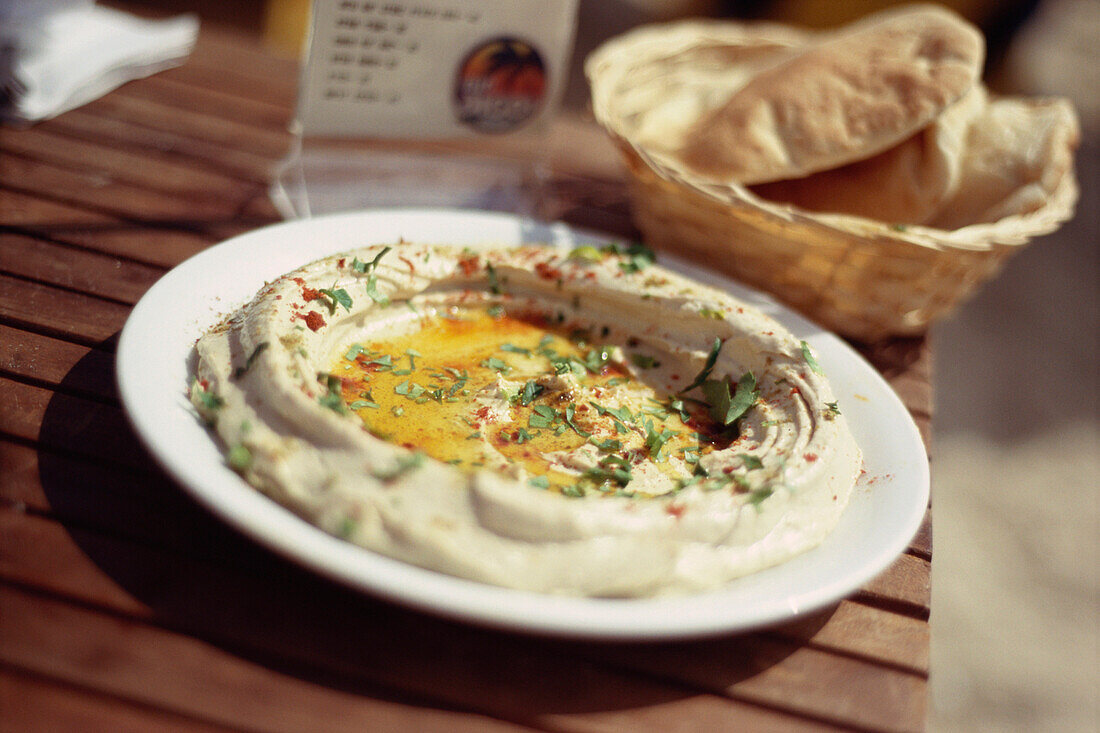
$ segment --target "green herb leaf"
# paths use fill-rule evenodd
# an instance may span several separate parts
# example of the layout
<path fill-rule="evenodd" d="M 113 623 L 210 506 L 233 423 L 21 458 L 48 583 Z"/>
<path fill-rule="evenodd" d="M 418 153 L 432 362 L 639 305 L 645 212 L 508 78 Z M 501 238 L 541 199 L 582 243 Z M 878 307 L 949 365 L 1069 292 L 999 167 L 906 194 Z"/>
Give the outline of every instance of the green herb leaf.
<path fill-rule="evenodd" d="M 262 352 L 269 347 L 269 343 L 265 341 L 260 343 L 259 343 L 248 357 L 245 364 L 234 371 L 233 376 L 235 380 L 247 372 Z"/>
<path fill-rule="evenodd" d="M 490 292 L 497 295 L 501 295 L 503 292 L 498 276 L 494 267 L 491 263 L 486 263 L 486 270 L 489 282 Z"/>
<path fill-rule="evenodd" d="M 321 373 L 317 375 L 319 382 L 324 376 L 327 392 L 318 398 L 319 403 L 323 406 L 333 410 L 339 414 L 346 414 L 347 408 L 342 398 L 341 391 L 342 383 L 339 377 L 335 375 Z"/>
<path fill-rule="evenodd" d="M 815 374 L 823 375 L 823 372 L 810 348 L 810 347 L 806 341 L 801 341 L 801 350 L 804 359 Z"/>
<path fill-rule="evenodd" d="M 754 470 L 761 469 L 765 466 L 759 457 L 749 454 L 742 453 L 738 454 L 747 470 Z"/>
<path fill-rule="evenodd" d="M 543 489 L 548 489 L 550 485 L 549 480 L 546 476 L 536 476 L 528 479 L 528 484 L 533 487 Z"/>
<path fill-rule="evenodd" d="M 534 400 L 536 396 L 546 389 L 542 386 L 531 380 L 528 380 L 525 384 L 520 397 L 520 403 L 525 406 L 530 404 Z"/>
<path fill-rule="evenodd" d="M 247 471 L 251 467 L 253 460 L 253 456 L 250 450 L 242 444 L 236 444 L 230 448 L 227 454 L 227 461 L 231 468 L 240 473 Z"/>
<path fill-rule="evenodd" d="M 191 392 L 192 399 L 197 399 L 201 404 L 201 409 L 209 411 L 215 411 L 221 408 L 224 404 L 224 399 L 209 391 L 203 388 L 197 379 L 192 383 Z"/>
<path fill-rule="evenodd" d="M 574 422 L 575 408 L 574 404 L 571 403 L 566 406 L 565 413 L 565 421 L 567 425 L 582 437 L 587 438 L 592 434 L 579 428 Z"/>
<path fill-rule="evenodd" d="M 505 373 L 511 370 L 511 367 L 505 362 L 495 357 L 490 357 L 482 362 L 481 366 L 500 372 Z"/>
<path fill-rule="evenodd" d="M 390 481 L 394 480 L 403 474 L 421 466 L 424 462 L 425 456 L 423 452 L 417 451 L 404 456 L 399 456 L 393 466 L 383 469 L 376 469 L 371 473 L 377 478 L 384 481 Z"/>
<path fill-rule="evenodd" d="M 731 397 L 728 380 L 706 380 L 703 385 L 703 390 L 709 404 L 712 417 L 722 425 L 730 425 L 743 415 L 755 403 L 759 396 L 756 386 L 756 381 L 752 372 L 746 372 L 738 382 L 735 392 Z"/>
<path fill-rule="evenodd" d="M 710 374 L 716 363 L 720 351 L 724 342 L 718 337 L 715 338 L 710 351 L 702 369 L 691 384 L 678 393 L 683 394 L 701 385 L 709 379 Z"/>
<path fill-rule="evenodd" d="M 660 366 L 660 362 L 651 356 L 638 353 L 635 353 L 630 355 L 632 363 L 643 369 L 648 369 L 655 368 Z"/>
<path fill-rule="evenodd" d="M 318 291 L 331 300 L 328 304 L 330 314 L 335 313 L 336 304 L 343 306 L 349 313 L 353 303 L 352 299 L 344 288 L 337 289 L 334 285 L 332 288 L 322 289 Z"/>

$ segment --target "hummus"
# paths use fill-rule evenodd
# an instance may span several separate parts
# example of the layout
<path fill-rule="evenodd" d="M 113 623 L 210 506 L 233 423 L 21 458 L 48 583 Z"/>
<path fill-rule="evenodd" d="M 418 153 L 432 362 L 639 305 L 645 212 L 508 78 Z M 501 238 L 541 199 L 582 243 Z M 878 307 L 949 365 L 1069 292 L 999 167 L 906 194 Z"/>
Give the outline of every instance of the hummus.
<path fill-rule="evenodd" d="M 635 246 L 471 248 L 400 243 L 352 251 L 319 260 L 269 283 L 248 303 L 199 340 L 191 401 L 225 446 L 227 460 L 249 483 L 325 531 L 372 550 L 426 568 L 491 584 L 540 592 L 596 596 L 641 596 L 710 590 L 817 546 L 836 524 L 862 466 L 860 452 L 811 350 L 776 322 L 743 302 L 657 266 L 648 252 Z"/>

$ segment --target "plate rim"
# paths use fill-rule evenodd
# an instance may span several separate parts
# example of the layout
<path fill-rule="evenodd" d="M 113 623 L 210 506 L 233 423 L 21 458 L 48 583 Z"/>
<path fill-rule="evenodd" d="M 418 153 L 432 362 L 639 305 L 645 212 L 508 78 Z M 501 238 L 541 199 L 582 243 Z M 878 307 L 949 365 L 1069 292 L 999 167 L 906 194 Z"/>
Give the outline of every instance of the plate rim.
<path fill-rule="evenodd" d="M 763 293 L 660 250 L 658 263 L 775 311 L 770 313 L 819 352 L 823 343 L 832 358 L 834 349 L 872 375 L 880 399 L 885 399 L 903 434 L 899 437 L 911 447 L 919 445 L 921 458 L 908 467 L 914 493 L 905 504 L 909 512 L 896 519 L 901 528 L 880 545 L 873 559 L 797 596 L 725 617 L 710 608 L 729 594 L 729 587 L 694 595 L 631 599 L 609 599 L 555 596 L 504 588 L 444 575 L 372 552 L 322 532 L 232 474 L 243 494 L 218 495 L 219 487 L 195 484 L 193 472 L 158 441 L 163 431 L 152 423 L 140 392 L 143 382 L 134 371 L 151 315 L 181 282 L 223 259 L 232 260 L 255 246 L 303 231 L 362 227 L 388 220 L 426 226 L 437 220 L 454 225 L 502 227 L 542 234 L 539 240 L 594 242 L 621 241 L 625 238 L 557 222 L 542 222 L 513 214 L 469 209 L 412 207 L 357 210 L 275 223 L 233 236 L 189 257 L 161 277 L 136 303 L 120 333 L 116 355 L 115 376 L 124 413 L 151 457 L 194 500 L 249 539 L 289 561 L 352 588 L 419 611 L 477 625 L 515 632 L 588 640 L 678 640 L 744 632 L 788 621 L 840 601 L 889 567 L 908 546 L 923 521 L 931 488 L 927 452 L 911 415 L 884 377 L 851 345 Z M 232 311 L 263 285 L 260 281 L 239 302 L 219 299 L 218 309 L 201 300 L 214 320 Z M 260 527 L 241 513 L 259 508 L 256 498 L 278 511 L 259 514 L 271 524 Z M 273 274 L 274 278 L 322 255 L 305 255 L 294 265 Z M 212 446 L 215 442 L 187 405 L 195 429 L 205 431 Z M 179 335 L 189 337 L 188 360 L 192 358 L 197 332 Z M 327 251 L 332 255 L 361 244 L 342 244 Z M 281 531 L 306 543 L 292 547 Z M 369 577 L 349 565 L 364 565 L 374 574 Z M 186 388 L 183 380 L 176 396 L 183 405 Z M 795 560 L 820 552 L 816 547 Z M 408 591 L 410 577 L 418 591 Z M 505 245 L 536 241 L 525 238 Z M 440 604 L 439 591 L 447 593 Z"/>

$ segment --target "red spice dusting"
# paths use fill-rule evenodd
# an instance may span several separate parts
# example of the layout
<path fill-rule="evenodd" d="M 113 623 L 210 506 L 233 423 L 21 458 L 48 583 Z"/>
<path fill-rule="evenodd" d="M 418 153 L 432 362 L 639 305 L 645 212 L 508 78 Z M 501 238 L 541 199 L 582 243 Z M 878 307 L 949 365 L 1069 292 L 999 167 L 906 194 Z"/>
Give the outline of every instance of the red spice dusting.
<path fill-rule="evenodd" d="M 479 266 L 479 262 L 476 256 L 464 258 L 458 261 L 458 263 L 464 274 L 468 276 L 476 272 Z"/>
<path fill-rule="evenodd" d="M 792 387 L 789 391 L 790 396 L 791 395 L 799 395 L 800 393 L 800 389 L 796 386 L 797 387 Z"/>
<path fill-rule="evenodd" d="M 311 330 L 315 332 L 317 331 L 326 324 L 321 314 L 315 311 L 310 311 L 304 318 L 305 323 Z"/>
<path fill-rule="evenodd" d="M 415 274 L 415 267 L 412 261 L 404 256 L 399 256 L 399 258 L 408 265 L 410 274 Z"/>
<path fill-rule="evenodd" d="M 546 262 L 539 262 L 535 264 L 535 272 L 543 279 L 553 280 L 562 276 L 562 272 L 560 269 L 553 267 Z"/>
<path fill-rule="evenodd" d="M 680 375 L 676 374 L 672 374 L 669 378 L 673 381 L 679 381 L 680 379 Z"/>
<path fill-rule="evenodd" d="M 584 278 L 590 280 L 595 280 L 596 278 L 596 273 L 591 271 L 585 273 Z"/>
<path fill-rule="evenodd" d="M 683 505 L 675 504 L 669 504 L 666 508 L 667 513 L 678 518 L 682 517 L 686 510 Z"/>
<path fill-rule="evenodd" d="M 818 460 L 818 455 L 814 453 L 807 453 L 802 457 L 808 462 L 814 462 Z"/>
<path fill-rule="evenodd" d="M 307 302 L 315 300 L 321 297 L 320 291 L 303 285 L 301 288 L 302 297 Z"/>
<path fill-rule="evenodd" d="M 204 379 L 199 381 L 199 384 L 201 388 L 205 391 L 209 389 L 209 384 L 208 380 Z"/>
<path fill-rule="evenodd" d="M 340 268 L 341 269 L 345 267 L 346 258 L 340 258 L 337 264 L 339 269 Z"/>

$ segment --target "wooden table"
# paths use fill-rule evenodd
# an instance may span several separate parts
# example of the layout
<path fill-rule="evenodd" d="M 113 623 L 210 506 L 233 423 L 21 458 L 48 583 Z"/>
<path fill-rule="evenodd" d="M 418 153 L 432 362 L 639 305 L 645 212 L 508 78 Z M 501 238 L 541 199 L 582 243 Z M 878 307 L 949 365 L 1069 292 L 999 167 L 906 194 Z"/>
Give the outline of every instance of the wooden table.
<path fill-rule="evenodd" d="M 0 721 L 2 730 L 245 730 L 249 731 L 416 730 L 666 731 L 671 730 L 918 730 L 924 728 L 929 646 L 930 520 L 888 572 L 836 606 L 790 624 L 751 634 L 677 643 L 596 643 L 554 640 L 481 629 L 416 613 L 335 585 L 271 554 L 224 526 L 161 473 L 128 427 L 113 384 L 115 342 L 133 304 L 168 268 L 221 239 L 279 219 L 266 194 L 270 168 L 286 151 L 297 69 L 238 31 L 209 25 L 187 65 L 126 86 L 77 110 L 26 130 L 0 129 Z M 628 206 L 610 148 L 587 121 L 575 122 L 557 142 L 553 183 L 560 218 L 629 234 Z M 927 435 L 931 397 L 926 340 L 912 338 L 863 350 L 896 388 Z M 594 149 L 571 157 L 583 126 Z"/>

